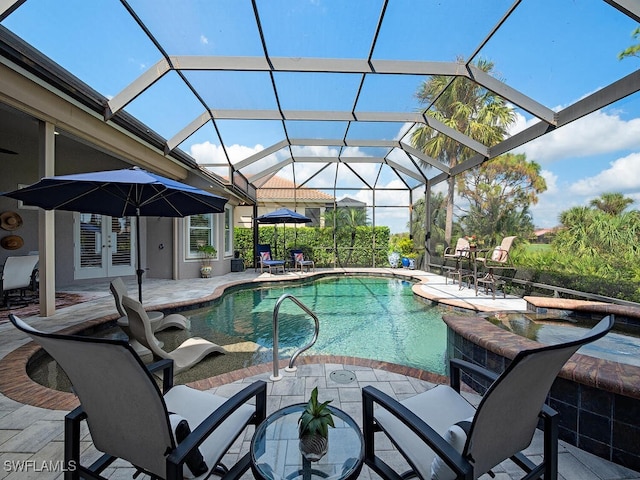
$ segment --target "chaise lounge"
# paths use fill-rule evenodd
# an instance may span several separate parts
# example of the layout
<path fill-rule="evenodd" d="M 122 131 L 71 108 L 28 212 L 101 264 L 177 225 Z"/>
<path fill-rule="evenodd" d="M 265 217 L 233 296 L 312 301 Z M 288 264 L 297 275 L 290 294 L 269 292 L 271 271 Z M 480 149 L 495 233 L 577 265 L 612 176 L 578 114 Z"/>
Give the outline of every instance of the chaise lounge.
<path fill-rule="evenodd" d="M 270 245 L 266 244 L 258 244 L 257 247 L 258 258 L 258 262 L 260 266 L 261 274 L 266 267 L 271 275 L 274 269 L 276 273 L 280 269 L 285 272 L 285 260 L 274 260 L 272 256 Z"/>
<path fill-rule="evenodd" d="M 174 364 L 174 370 L 176 374 L 191 368 L 207 356 L 214 353 L 226 353 L 226 350 L 222 347 L 205 339 L 198 337 L 189 338 L 180 344 L 176 349 L 169 352 L 164 351 L 154 340 L 155 340 L 149 319 L 141 303 L 131 297 L 125 296 L 122 300 L 123 306 L 127 314 L 129 321 L 129 328 L 134 339 L 151 351 L 154 357 L 173 360 Z"/>
<path fill-rule="evenodd" d="M 120 316 L 116 324 L 126 333 L 130 340 L 130 343 L 138 355 L 148 355 L 152 352 L 133 338 L 130 330 L 128 317 L 122 303 L 122 298 L 128 295 L 128 291 L 126 286 L 121 278 L 117 277 L 110 282 L 110 290 L 114 298 L 117 310 Z M 147 314 L 153 333 L 158 332 L 170 328 L 175 328 L 183 330 L 187 329 L 189 324 L 187 318 L 179 314 L 171 314 L 165 317 L 164 313 L 157 311 L 148 311 Z M 155 343 L 162 349 L 163 344 L 156 339 Z"/>

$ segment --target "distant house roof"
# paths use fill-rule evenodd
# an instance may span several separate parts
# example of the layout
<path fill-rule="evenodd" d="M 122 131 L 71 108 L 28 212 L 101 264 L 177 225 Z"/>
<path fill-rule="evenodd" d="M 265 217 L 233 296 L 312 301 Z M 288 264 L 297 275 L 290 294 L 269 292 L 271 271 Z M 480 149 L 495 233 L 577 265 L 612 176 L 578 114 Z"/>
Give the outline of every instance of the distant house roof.
<path fill-rule="evenodd" d="M 366 207 L 366 203 L 349 197 L 344 197 L 344 198 L 336 202 L 338 208 L 339 207 L 364 208 Z"/>
<path fill-rule="evenodd" d="M 553 233 L 557 230 L 557 226 L 556 228 L 548 228 L 538 229 L 534 231 L 534 235 L 537 237 L 544 235 L 548 233 Z"/>
<path fill-rule="evenodd" d="M 318 190 L 302 187 L 296 189 L 294 183 L 281 177 L 274 176 L 259 188 L 257 190 L 257 200 L 262 202 L 272 200 L 320 200 L 322 201 L 333 200 L 332 196 Z"/>

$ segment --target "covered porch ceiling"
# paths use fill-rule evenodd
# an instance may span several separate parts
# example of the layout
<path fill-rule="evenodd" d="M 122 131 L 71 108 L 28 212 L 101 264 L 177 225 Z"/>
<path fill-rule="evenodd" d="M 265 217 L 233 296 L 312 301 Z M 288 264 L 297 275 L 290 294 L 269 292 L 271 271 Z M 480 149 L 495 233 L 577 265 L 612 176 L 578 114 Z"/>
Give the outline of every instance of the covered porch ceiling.
<path fill-rule="evenodd" d="M 64 92 L 87 96 L 106 122 L 122 125 L 123 115 L 139 120 L 158 139 L 165 154 L 191 158 L 231 187 L 255 199 L 254 191 L 276 174 L 292 181 L 295 186 L 335 192 L 363 190 L 414 190 L 434 186 L 451 177 L 606 107 L 616 106 L 640 90 L 638 63 L 617 61 L 617 52 L 599 49 L 599 39 L 611 34 L 621 38 L 621 50 L 631 43 L 630 32 L 640 24 L 640 4 L 633 0 L 593 0 L 585 3 L 566 0 L 421 1 L 401 0 L 228 0 L 224 1 L 140 0 L 65 1 L 0 0 L 0 37 L 4 59 L 52 82 Z M 447 89 L 460 77 L 498 95 L 514 108 L 521 122 L 506 139 L 494 146 L 480 143 L 427 113 L 433 106 L 420 104 L 415 95 L 421 83 L 435 75 L 448 77 Z M 476 153 L 471 159 L 453 167 L 412 147 L 410 133 L 419 125 L 428 125 Z M 480 59 L 493 61 L 496 71 L 489 75 L 473 65 Z M 574 81 L 586 71 L 597 74 L 592 84 Z M 40 52 L 54 63 L 46 64 L 34 52 Z M 547 55 L 551 49 L 563 51 L 564 55 Z"/>

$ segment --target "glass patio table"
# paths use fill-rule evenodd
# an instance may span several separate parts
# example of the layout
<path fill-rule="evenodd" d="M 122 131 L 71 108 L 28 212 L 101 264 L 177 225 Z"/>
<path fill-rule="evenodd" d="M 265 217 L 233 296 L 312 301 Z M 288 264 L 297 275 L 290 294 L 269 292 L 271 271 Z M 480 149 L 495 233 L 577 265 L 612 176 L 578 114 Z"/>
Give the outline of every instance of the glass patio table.
<path fill-rule="evenodd" d="M 315 478 L 333 480 L 351 480 L 357 478 L 361 470 L 364 456 L 364 441 L 359 427 L 349 415 L 339 409 L 329 406 L 335 423 L 335 428 L 329 428 L 328 452 L 319 460 L 312 462 L 305 459 L 302 455 L 299 446 L 298 421 L 307 403 L 292 405 L 281 409 L 268 416 L 257 428 L 251 442 L 250 453 L 251 467 L 256 478 L 267 480 L 291 480 L 298 479 L 309 480 Z"/>

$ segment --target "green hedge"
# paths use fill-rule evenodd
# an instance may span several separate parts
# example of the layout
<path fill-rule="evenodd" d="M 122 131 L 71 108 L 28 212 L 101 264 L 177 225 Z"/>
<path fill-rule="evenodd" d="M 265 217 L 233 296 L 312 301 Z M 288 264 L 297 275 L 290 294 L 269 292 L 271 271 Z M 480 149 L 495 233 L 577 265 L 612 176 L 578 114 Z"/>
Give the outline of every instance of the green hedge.
<path fill-rule="evenodd" d="M 632 280 L 612 279 L 604 278 L 599 276 L 562 272 L 547 270 L 543 271 L 519 267 L 515 273 L 515 278 L 526 280 L 536 283 L 540 283 L 607 297 L 640 303 L 640 289 L 638 284 Z M 514 285 L 513 289 L 522 289 L 524 294 L 530 294 L 535 293 L 531 288 L 525 289 L 522 286 Z M 546 293 L 541 292 L 539 293 L 548 295 L 551 293 L 547 289 Z M 563 297 L 568 298 L 568 294 L 562 294 Z"/>
<path fill-rule="evenodd" d="M 307 227 L 287 227 L 277 226 L 274 234 L 274 226 L 263 226 L 258 228 L 259 244 L 271 244 L 272 252 L 275 258 L 288 258 L 290 250 L 296 248 L 301 249 L 308 258 L 312 259 L 317 267 L 333 267 L 334 265 L 344 267 L 372 267 L 375 261 L 375 266 L 388 266 L 387 256 L 389 249 L 390 229 L 384 226 L 376 227 L 359 226 L 352 230 L 345 229 L 337 232 L 336 239 L 337 249 L 334 249 L 333 234 L 333 228 Z M 234 230 L 234 246 L 244 260 L 247 267 L 253 266 L 253 229 L 237 227 Z M 374 236 L 376 247 L 372 247 Z M 286 239 L 286 245 L 283 252 L 283 246 Z"/>

